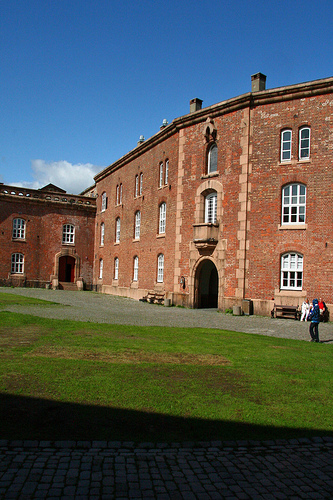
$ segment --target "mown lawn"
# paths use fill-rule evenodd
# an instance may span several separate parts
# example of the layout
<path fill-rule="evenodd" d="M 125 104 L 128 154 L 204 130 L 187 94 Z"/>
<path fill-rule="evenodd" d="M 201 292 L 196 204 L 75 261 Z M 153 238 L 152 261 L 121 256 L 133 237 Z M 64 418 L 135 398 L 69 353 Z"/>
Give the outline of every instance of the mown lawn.
<path fill-rule="evenodd" d="M 51 320 L 8 312 L 0 312 L 0 438 L 17 439 L 100 439 L 140 441 L 177 441 L 223 439 L 262 439 L 317 435 L 333 435 L 333 346 L 226 331 L 205 329 L 144 327 L 98 324 L 59 320 Z"/>

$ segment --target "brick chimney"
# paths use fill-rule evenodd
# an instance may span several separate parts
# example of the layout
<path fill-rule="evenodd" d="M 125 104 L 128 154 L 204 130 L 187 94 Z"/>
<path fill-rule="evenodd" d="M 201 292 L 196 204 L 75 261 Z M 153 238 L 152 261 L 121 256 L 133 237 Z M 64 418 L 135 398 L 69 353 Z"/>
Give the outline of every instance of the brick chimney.
<path fill-rule="evenodd" d="M 202 100 L 198 98 L 193 98 L 195 99 L 190 100 L 190 113 L 192 113 L 202 109 Z"/>
<path fill-rule="evenodd" d="M 263 74 L 259 72 L 251 76 L 252 86 L 251 92 L 256 92 L 266 90 L 266 75 Z"/>

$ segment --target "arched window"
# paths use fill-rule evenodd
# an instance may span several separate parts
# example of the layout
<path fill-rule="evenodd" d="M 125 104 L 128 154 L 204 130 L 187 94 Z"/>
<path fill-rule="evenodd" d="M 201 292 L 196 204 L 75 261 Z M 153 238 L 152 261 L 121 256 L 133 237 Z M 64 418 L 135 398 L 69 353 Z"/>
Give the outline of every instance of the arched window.
<path fill-rule="evenodd" d="M 11 273 L 14 274 L 23 274 L 24 270 L 24 255 L 20 253 L 13 253 L 11 257 Z"/>
<path fill-rule="evenodd" d="M 165 182 L 166 186 L 168 184 L 169 170 L 169 160 L 166 160 L 165 165 Z"/>
<path fill-rule="evenodd" d="M 141 218 L 141 212 L 139 211 L 137 211 L 135 215 L 135 228 L 134 235 L 135 239 L 139 239 L 140 237 Z"/>
<path fill-rule="evenodd" d="M 161 162 L 159 166 L 159 187 L 162 187 L 163 185 L 163 162 Z"/>
<path fill-rule="evenodd" d="M 103 223 L 101 223 L 100 230 L 100 245 L 103 246 L 104 244 L 105 228 L 105 224 Z"/>
<path fill-rule="evenodd" d="M 63 226 L 62 243 L 65 244 L 74 244 L 75 238 L 75 229 L 74 225 L 70 224 L 64 224 Z"/>
<path fill-rule="evenodd" d="M 122 204 L 123 192 L 123 187 L 121 182 L 120 186 L 119 199 L 119 204 Z"/>
<path fill-rule="evenodd" d="M 120 188 L 119 190 L 119 185 L 117 185 L 116 188 L 116 205 L 119 205 L 119 194 Z"/>
<path fill-rule="evenodd" d="M 116 236 L 115 234 L 116 238 L 114 239 L 116 239 L 116 243 L 119 243 L 120 241 L 120 228 L 121 222 L 119 216 L 116 220 Z"/>
<path fill-rule="evenodd" d="M 136 256 L 134 257 L 133 266 L 133 281 L 138 281 L 138 270 L 139 260 L 138 256 Z"/>
<path fill-rule="evenodd" d="M 205 223 L 211 223 L 215 224 L 216 223 L 217 211 L 217 194 L 218 193 L 214 192 L 209 194 L 205 197 Z"/>
<path fill-rule="evenodd" d="M 281 289 L 302 290 L 303 272 L 303 255 L 296 253 L 287 253 L 281 256 Z"/>
<path fill-rule="evenodd" d="M 281 162 L 291 161 L 292 143 L 292 133 L 291 129 L 286 129 L 281 132 Z"/>
<path fill-rule="evenodd" d="M 102 195 L 101 208 L 101 212 L 104 212 L 106 210 L 107 206 L 107 201 L 106 192 L 103 192 Z"/>
<path fill-rule="evenodd" d="M 139 177 L 137 174 L 135 177 L 135 197 L 137 197 L 139 193 Z"/>
<path fill-rule="evenodd" d="M 117 280 L 118 280 L 119 272 L 119 259 L 117 256 L 114 260 L 114 279 Z"/>
<path fill-rule="evenodd" d="M 140 187 L 139 192 L 140 196 L 142 196 L 143 188 L 143 173 L 140 173 Z"/>
<path fill-rule="evenodd" d="M 157 277 L 157 282 L 161 283 L 164 279 L 164 256 L 163 254 L 159 254 L 158 256 L 158 260 Z"/>
<path fill-rule="evenodd" d="M 302 184 L 298 184 L 290 184 L 284 187 L 282 191 L 282 224 L 296 224 L 294 223 L 305 224 L 306 202 L 306 186 Z"/>
<path fill-rule="evenodd" d="M 20 218 L 17 218 L 13 219 L 13 225 L 12 238 L 15 239 L 25 239 L 25 220 Z"/>
<path fill-rule="evenodd" d="M 103 277 L 103 259 L 100 259 L 99 264 L 99 279 L 102 279 Z"/>
<path fill-rule="evenodd" d="M 159 234 L 161 234 L 165 233 L 166 227 L 166 203 L 164 202 L 162 203 L 161 203 L 159 211 Z"/>
<path fill-rule="evenodd" d="M 208 154 L 208 159 L 207 172 L 208 174 L 212 173 L 217 172 L 217 155 L 218 151 L 217 146 L 215 143 L 210 147 Z"/>
<path fill-rule="evenodd" d="M 302 127 L 299 131 L 299 160 L 309 159 L 310 157 L 310 128 L 308 127 Z"/>

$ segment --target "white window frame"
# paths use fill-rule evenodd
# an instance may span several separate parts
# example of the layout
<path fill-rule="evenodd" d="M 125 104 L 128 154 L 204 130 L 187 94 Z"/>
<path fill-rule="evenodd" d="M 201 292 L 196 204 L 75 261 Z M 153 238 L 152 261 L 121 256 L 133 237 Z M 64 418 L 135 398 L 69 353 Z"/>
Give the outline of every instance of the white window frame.
<path fill-rule="evenodd" d="M 99 262 L 99 279 L 102 279 L 103 277 L 103 259 L 101 258 Z"/>
<path fill-rule="evenodd" d="M 119 202 L 120 206 L 122 204 L 123 192 L 123 186 L 121 182 L 120 187 Z"/>
<path fill-rule="evenodd" d="M 217 192 L 212 192 L 205 197 L 205 222 L 206 224 L 210 223 L 215 224 L 217 219 Z"/>
<path fill-rule="evenodd" d="M 168 183 L 169 171 L 169 160 L 166 160 L 165 165 L 165 185 L 169 184 Z"/>
<path fill-rule="evenodd" d="M 299 133 L 299 160 L 301 161 L 310 159 L 310 151 L 311 135 L 311 131 L 310 127 L 306 126 L 300 128 Z M 308 132 L 308 137 L 303 137 L 301 136 L 305 133 L 303 132 Z"/>
<path fill-rule="evenodd" d="M 100 245 L 103 246 L 104 246 L 105 232 L 105 225 L 103 221 L 100 226 Z"/>
<path fill-rule="evenodd" d="M 166 203 L 164 202 L 160 204 L 159 211 L 159 234 L 164 234 L 166 230 Z"/>
<path fill-rule="evenodd" d="M 25 220 L 21 218 L 17 218 L 13 219 L 13 225 L 12 238 L 15 239 L 25 239 Z"/>
<path fill-rule="evenodd" d="M 138 272 L 139 260 L 138 256 L 135 256 L 133 262 L 133 281 L 138 281 Z"/>
<path fill-rule="evenodd" d="M 117 185 L 116 188 L 116 205 L 119 205 L 119 185 Z"/>
<path fill-rule="evenodd" d="M 20 253 L 13 253 L 11 257 L 11 274 L 23 274 L 24 272 L 24 255 Z"/>
<path fill-rule="evenodd" d="M 159 283 L 163 283 L 164 279 L 164 256 L 163 254 L 159 254 L 158 256 L 157 275 L 157 282 Z"/>
<path fill-rule="evenodd" d="M 119 276 L 119 259 L 117 256 L 114 260 L 114 279 L 117 280 L 118 280 Z"/>
<path fill-rule="evenodd" d="M 292 252 L 281 255 L 281 279 L 280 288 L 287 290 L 302 290 L 303 280 L 303 255 L 299 254 L 295 252 Z"/>
<path fill-rule="evenodd" d="M 143 188 L 143 173 L 140 173 L 140 182 L 139 195 L 142 196 Z"/>
<path fill-rule="evenodd" d="M 135 214 L 135 232 L 134 237 L 135 239 L 139 239 L 140 237 L 141 217 L 141 212 L 139 211 L 138 210 Z"/>
<path fill-rule="evenodd" d="M 217 161 L 218 149 L 216 143 L 213 143 L 210 147 L 209 149 L 208 156 L 207 173 L 209 174 L 217 172 Z"/>
<path fill-rule="evenodd" d="M 159 165 L 159 187 L 162 187 L 163 185 L 163 163 L 162 161 Z"/>
<path fill-rule="evenodd" d="M 306 185 L 299 183 L 293 183 L 285 186 L 282 190 L 282 218 L 281 223 L 282 225 L 295 224 L 305 224 L 306 210 Z"/>
<path fill-rule="evenodd" d="M 75 243 L 75 226 L 72 224 L 65 224 L 63 225 L 62 244 L 65 244 L 70 245 Z"/>
<path fill-rule="evenodd" d="M 119 243 L 120 241 L 120 234 L 121 222 L 120 217 L 117 217 L 116 222 L 116 232 L 115 239 L 116 243 Z"/>
<path fill-rule="evenodd" d="M 290 129 L 286 129 L 281 132 L 281 163 L 291 161 L 292 153 L 292 130 Z M 285 136 L 290 133 L 290 138 L 286 139 Z"/>
<path fill-rule="evenodd" d="M 102 193 L 101 206 L 101 212 L 104 212 L 106 209 L 107 205 L 107 201 L 106 192 L 104 192 Z"/>
<path fill-rule="evenodd" d="M 138 197 L 139 191 L 139 177 L 137 174 L 135 177 L 135 197 Z"/>

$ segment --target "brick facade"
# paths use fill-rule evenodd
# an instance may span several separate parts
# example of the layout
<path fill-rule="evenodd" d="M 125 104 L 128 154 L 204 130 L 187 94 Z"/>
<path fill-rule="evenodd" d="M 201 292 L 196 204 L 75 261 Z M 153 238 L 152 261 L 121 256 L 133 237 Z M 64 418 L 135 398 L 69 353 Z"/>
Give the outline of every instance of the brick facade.
<path fill-rule="evenodd" d="M 218 307 L 222 309 L 242 304 L 244 299 L 252 299 L 255 313 L 269 314 L 273 303 L 300 305 L 305 298 L 323 297 L 327 304 L 333 304 L 333 243 L 331 235 L 332 225 L 333 178 L 332 171 L 333 149 L 333 78 L 265 91 L 265 79 L 262 74 L 252 76 L 252 92 L 202 109 L 200 99 L 191 100 L 190 113 L 163 126 L 157 134 L 145 141 L 140 141 L 136 148 L 95 176 L 96 185 L 85 193 L 96 196 L 96 214 L 91 206 L 87 212 L 75 209 L 75 204 L 65 208 L 60 204 L 43 203 L 43 216 L 30 217 L 30 232 L 37 235 L 27 246 L 28 252 L 37 252 L 30 264 L 36 278 L 47 280 L 48 275 L 56 275 L 55 255 L 59 252 L 59 229 L 69 218 L 82 235 L 76 246 L 78 254 L 87 254 L 86 267 L 82 264 L 83 279 L 99 291 L 140 299 L 150 291 L 164 294 L 173 304 L 194 307 Z M 16 200 L 9 203 L 8 214 L 2 224 L 5 229 L 1 236 L 6 253 L 6 264 L 1 263 L 0 278 L 8 272 L 8 260 L 17 242 L 10 241 L 10 217 L 29 210 L 21 198 L 11 196 Z M 288 188 L 306 191 L 305 199 L 294 197 L 287 208 L 282 206 L 282 193 L 288 193 Z M 166 203 L 165 231 L 159 234 L 160 207 Z M 209 171 L 213 144 L 217 146 L 217 165 Z M 158 272 L 158 259 L 164 255 L 163 279 Z M 140 235 L 135 234 L 136 215 L 140 211 Z M 41 238 L 52 243 L 38 248 L 37 234 Z M 291 140 L 282 146 L 281 137 L 285 130 Z M 120 239 L 116 242 L 117 220 L 120 219 Z M 37 265 L 37 255 L 47 256 L 42 265 Z M 305 217 L 291 215 L 305 207 Z M 217 215 L 212 221 L 207 214 L 211 208 Z M 284 210 L 288 212 L 288 223 L 281 218 Z M 287 148 L 286 157 L 282 158 L 281 147 Z M 303 152 L 299 150 L 302 136 Z M 115 259 L 119 265 L 116 276 Z M 164 175 L 168 164 L 168 179 Z M 138 263 L 136 276 L 134 262 Z"/>

